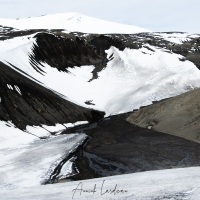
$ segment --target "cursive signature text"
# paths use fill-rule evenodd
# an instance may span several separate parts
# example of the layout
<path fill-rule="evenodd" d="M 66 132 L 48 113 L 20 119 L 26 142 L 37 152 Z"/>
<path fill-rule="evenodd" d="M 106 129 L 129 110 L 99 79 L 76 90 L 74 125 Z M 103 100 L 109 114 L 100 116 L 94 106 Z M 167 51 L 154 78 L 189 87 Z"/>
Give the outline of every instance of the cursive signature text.
<path fill-rule="evenodd" d="M 106 195 L 118 195 L 127 193 L 128 191 L 121 188 L 119 188 L 118 184 L 116 184 L 112 186 L 106 186 L 105 182 L 107 181 L 103 180 L 104 181 L 100 184 L 98 185 L 101 187 L 97 187 L 97 184 L 95 184 L 91 187 L 85 187 L 83 183 L 84 182 L 79 182 L 77 186 L 72 190 L 72 199 L 73 199 L 78 195 L 80 196 L 84 194 L 90 194 L 94 195 L 96 194 L 101 196 Z"/>

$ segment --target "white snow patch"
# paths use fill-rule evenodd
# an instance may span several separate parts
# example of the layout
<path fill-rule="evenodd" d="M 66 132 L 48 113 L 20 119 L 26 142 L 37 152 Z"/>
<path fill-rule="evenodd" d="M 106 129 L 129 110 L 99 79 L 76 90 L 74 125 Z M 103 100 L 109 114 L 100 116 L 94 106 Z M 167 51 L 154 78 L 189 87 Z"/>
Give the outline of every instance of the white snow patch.
<path fill-rule="evenodd" d="M 79 122 L 75 122 L 74 125 L 75 126 L 87 124 L 90 122 L 86 121 L 77 121 Z"/>
<path fill-rule="evenodd" d="M 55 126 L 42 125 L 40 126 L 26 126 L 26 132 L 34 135 L 40 138 L 43 137 L 41 138 L 47 137 L 51 137 L 52 133 L 54 135 L 58 135 L 67 128 L 74 127 L 74 126 L 83 125 L 88 123 L 88 121 L 78 121 L 74 123 L 70 123 L 62 124 L 56 123 Z"/>
<path fill-rule="evenodd" d="M 73 161 L 69 160 L 62 166 L 62 167 L 60 172 L 58 176 L 59 181 L 60 180 L 65 179 L 71 175 L 73 174 L 73 168 L 72 170 L 73 165 Z"/>
<path fill-rule="evenodd" d="M 61 124 L 56 123 L 55 126 L 51 126 L 43 125 L 41 126 L 50 132 L 55 132 L 60 131 L 66 129 L 66 126 L 65 126 Z"/>
<path fill-rule="evenodd" d="M 48 137 L 52 134 L 49 133 L 51 132 L 47 130 L 42 127 L 38 126 L 26 126 L 26 130 L 28 134 L 29 133 L 34 135 L 40 138 L 41 137 Z"/>
<path fill-rule="evenodd" d="M 200 37 L 200 35 L 195 34 L 183 33 L 156 33 L 153 35 L 158 36 L 164 38 L 165 40 L 176 44 L 182 44 L 183 42 L 190 41 L 191 39 Z"/>
<path fill-rule="evenodd" d="M 16 85 L 14 85 L 15 90 L 21 95 L 22 95 L 20 88 Z"/>
<path fill-rule="evenodd" d="M 9 84 L 7 84 L 7 87 L 11 90 L 13 90 L 13 87 Z"/>

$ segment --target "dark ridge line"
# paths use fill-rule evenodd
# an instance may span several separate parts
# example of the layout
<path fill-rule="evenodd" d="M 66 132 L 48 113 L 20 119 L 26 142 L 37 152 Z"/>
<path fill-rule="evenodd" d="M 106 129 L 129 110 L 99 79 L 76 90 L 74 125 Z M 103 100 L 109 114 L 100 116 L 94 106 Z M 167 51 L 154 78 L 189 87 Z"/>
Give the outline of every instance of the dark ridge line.
<path fill-rule="evenodd" d="M 42 85 L 44 84 L 33 77 L 28 74 L 17 67 L 11 64 L 10 62 L 6 61 L 8 64 L 12 66 L 12 68 L 13 68 L 18 72 L 19 72 L 23 75 L 25 75 L 34 80 L 38 83 L 42 84 Z M 1 60 L 0 63 L 2 63 Z"/>

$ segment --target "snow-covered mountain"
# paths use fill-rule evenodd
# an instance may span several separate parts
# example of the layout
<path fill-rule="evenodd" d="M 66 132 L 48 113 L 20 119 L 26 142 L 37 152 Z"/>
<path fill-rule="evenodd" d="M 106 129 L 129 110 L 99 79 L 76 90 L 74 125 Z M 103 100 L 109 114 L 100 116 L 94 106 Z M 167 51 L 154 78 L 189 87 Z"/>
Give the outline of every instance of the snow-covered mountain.
<path fill-rule="evenodd" d="M 4 175 L 0 179 L 0 189 L 12 189 L 27 186 L 37 186 L 41 184 L 58 181 L 64 177 L 72 176 L 80 172 L 72 161 L 77 159 L 80 165 L 87 167 L 85 176 L 89 177 L 102 176 L 96 172 L 109 164 L 116 174 L 146 170 L 169 168 L 177 166 L 182 167 L 191 166 L 193 162 L 198 166 L 198 160 L 192 151 L 199 152 L 199 145 L 188 141 L 167 135 L 163 135 L 156 139 L 157 132 L 153 131 L 147 132 L 132 125 L 127 130 L 127 136 L 123 138 L 129 123 L 118 114 L 129 112 L 151 104 L 156 101 L 176 96 L 200 87 L 200 34 L 193 35 L 179 32 L 175 33 L 154 33 L 142 28 L 104 21 L 76 13 L 68 13 L 23 19 L 0 19 L 0 136 L 1 152 L 0 173 Z M 88 134 L 92 139 L 84 150 L 80 150 L 82 145 L 87 141 L 87 137 L 84 133 Z M 157 151 L 166 155 L 157 156 L 155 162 L 148 158 L 150 154 L 155 155 Z M 171 142 L 181 147 L 187 146 L 187 156 L 183 150 L 170 145 Z M 117 151 L 127 152 L 127 158 L 120 154 L 119 159 L 112 160 L 118 156 Z M 108 117 L 116 114 L 117 122 L 114 117 L 103 119 L 105 113 Z M 68 135 L 58 135 L 67 128 Z M 176 157 L 171 159 L 173 149 L 177 152 Z M 70 128 L 88 122 L 92 124 Z M 104 175 L 111 175 L 110 170 L 105 170 Z M 151 145 L 147 147 L 145 141 L 151 141 Z M 142 153 L 142 158 L 134 158 L 140 154 L 136 152 Z M 131 132 L 136 133 L 140 136 L 133 136 Z M 149 147 L 149 152 L 142 149 Z M 136 145 L 140 150 L 135 151 Z M 32 175 L 32 182 L 28 175 Z M 95 175 L 89 176 L 88 172 Z M 162 146 L 166 148 L 164 153 Z M 105 154 L 100 152 L 104 149 Z M 90 161 L 85 161 L 86 157 Z M 137 167 L 133 166 L 137 162 Z"/>
<path fill-rule="evenodd" d="M 153 101 L 155 101 L 177 95 L 200 86 L 200 72 L 193 62 L 187 60 L 184 56 L 177 53 L 173 53 L 173 50 L 150 44 L 145 40 L 150 36 L 159 41 L 161 37 L 146 34 L 140 46 L 136 47 L 137 41 L 134 41 L 134 37 L 125 35 L 121 36 L 113 35 L 100 36 L 92 35 L 75 36 L 72 34 L 66 34 L 62 32 L 42 33 L 37 33 L 25 36 L 17 37 L 0 41 L 0 61 L 21 73 L 31 75 L 31 79 L 60 94 L 70 101 L 82 106 L 88 107 L 104 111 L 107 115 L 111 115 L 130 111 L 149 104 Z M 170 48 L 174 43 L 164 40 Z M 192 37 L 195 43 L 197 36 L 190 36 L 190 41 Z M 185 53 L 184 50 L 179 53 Z M 126 44 L 127 40 L 130 43 Z"/>
<path fill-rule="evenodd" d="M 0 19 L 0 25 L 5 26 L 7 26 L 22 30 L 27 29 L 65 29 L 66 32 L 73 32 L 94 33 L 100 34 L 111 33 L 125 33 L 129 34 L 141 32 L 148 32 L 148 30 L 135 26 L 116 23 L 102 20 L 91 17 L 78 13 L 65 13 L 61 14 L 55 14 L 37 17 L 18 19 Z"/>

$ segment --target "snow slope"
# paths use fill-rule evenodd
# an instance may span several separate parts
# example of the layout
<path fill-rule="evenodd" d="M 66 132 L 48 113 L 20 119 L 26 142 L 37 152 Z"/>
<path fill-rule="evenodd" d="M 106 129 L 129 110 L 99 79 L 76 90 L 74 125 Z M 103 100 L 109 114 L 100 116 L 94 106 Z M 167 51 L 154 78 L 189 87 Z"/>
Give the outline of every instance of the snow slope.
<path fill-rule="evenodd" d="M 139 49 L 132 49 L 126 48 L 122 51 L 115 47 L 111 47 L 106 51 L 109 61 L 106 68 L 98 73 L 98 78 L 90 82 L 89 81 L 92 77 L 92 72 L 95 66 L 85 66 L 70 68 L 67 70 L 71 73 L 61 72 L 45 63 L 42 63 L 44 73 L 38 73 L 30 64 L 28 55 L 32 53 L 32 47 L 35 42 L 35 38 L 33 36 L 24 36 L 2 41 L 0 41 L 0 61 L 6 63 L 8 62 L 20 69 L 31 76 L 46 87 L 63 95 L 70 101 L 82 106 L 89 107 L 104 111 L 109 115 L 131 111 L 142 106 L 148 105 L 155 101 L 170 97 L 175 96 L 192 89 L 196 87 L 200 87 L 200 72 L 192 62 L 188 61 L 181 61 L 183 56 L 169 52 L 164 49 L 148 45 L 143 46 Z M 94 105 L 89 106 L 85 104 L 86 101 L 91 101 Z"/>
<path fill-rule="evenodd" d="M 1 191 L 1 200 L 28 200 L 42 200 L 46 199 L 53 200 L 86 199 L 121 200 L 191 200 L 200 200 L 200 167 L 193 167 L 191 168 L 177 169 L 143 172 L 131 174 L 89 180 L 77 182 L 71 182 L 51 185 L 47 185 L 38 187 L 24 188 L 15 189 L 13 190 Z"/>
<path fill-rule="evenodd" d="M 148 32 L 148 30 L 138 27 L 132 25 L 128 25 L 111 22 L 98 19 L 81 14 L 77 13 L 64 13 L 62 14 L 55 14 L 37 17 L 21 19 L 0 19 L 0 25 L 16 28 L 21 30 L 28 29 L 65 29 L 66 31 L 73 32 L 94 33 L 129 33 Z"/>
<path fill-rule="evenodd" d="M 76 134 L 52 136 L 42 140 L 37 137 L 37 130 L 32 130 L 34 134 L 29 134 L 14 127 L 11 122 L 8 123 L 0 121 L 0 155 L 1 159 L 0 166 L 0 195 L 2 190 L 11 189 L 21 187 L 28 187 L 40 185 L 49 179 L 52 173 L 59 163 L 78 147 L 86 138 L 86 134 Z M 72 172 L 71 163 L 67 161 L 68 169 L 67 173 L 65 169 L 66 174 Z M 55 130 L 55 127 L 49 127 L 45 126 L 46 129 Z M 59 127 L 56 128 L 59 130 Z"/>
<path fill-rule="evenodd" d="M 165 39 L 167 41 L 177 44 L 183 44 L 183 42 L 185 42 L 189 41 L 194 38 L 198 38 L 200 35 L 198 34 L 190 34 L 182 32 L 178 32 L 177 34 L 177 32 L 173 33 L 167 32 L 169 33 L 154 33 L 155 38 L 156 37 L 159 37 Z"/>

